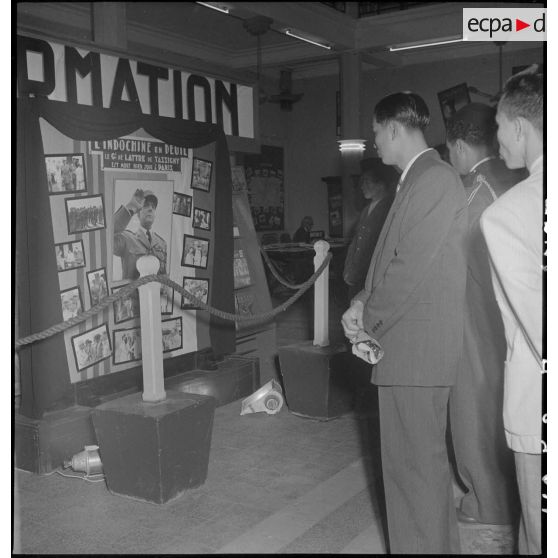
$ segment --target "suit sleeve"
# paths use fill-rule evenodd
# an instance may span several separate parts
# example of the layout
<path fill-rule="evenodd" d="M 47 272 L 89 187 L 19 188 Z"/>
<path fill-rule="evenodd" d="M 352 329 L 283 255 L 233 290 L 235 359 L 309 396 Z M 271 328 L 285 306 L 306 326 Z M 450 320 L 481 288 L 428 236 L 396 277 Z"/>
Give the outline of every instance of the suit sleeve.
<path fill-rule="evenodd" d="M 481 218 L 481 228 L 485 237 L 493 267 L 508 303 L 522 326 L 523 330 L 538 353 L 537 358 L 542 359 L 542 263 L 537 250 L 529 246 L 529 226 L 536 226 L 528 217 L 527 210 L 518 215 L 516 209 L 525 210 L 525 203 L 513 207 L 508 204 L 499 204 L 486 209 Z"/>
<path fill-rule="evenodd" d="M 113 251 L 114 255 L 121 256 L 126 252 L 126 244 L 125 239 L 122 233 L 125 231 L 126 227 L 131 220 L 131 216 L 128 210 L 122 205 L 115 213 L 113 219 L 113 236 L 114 234 L 113 243 Z"/>
<path fill-rule="evenodd" d="M 426 278 L 433 263 L 445 244 L 458 212 L 466 210 L 457 193 L 463 188 L 457 176 L 443 167 L 436 167 L 424 173 L 413 187 L 404 218 L 399 240 L 383 275 L 373 288 L 369 298 L 365 290 L 356 297 L 364 302 L 363 320 L 365 332 L 378 339 L 400 319 L 404 316 L 408 306 L 409 299 Z"/>

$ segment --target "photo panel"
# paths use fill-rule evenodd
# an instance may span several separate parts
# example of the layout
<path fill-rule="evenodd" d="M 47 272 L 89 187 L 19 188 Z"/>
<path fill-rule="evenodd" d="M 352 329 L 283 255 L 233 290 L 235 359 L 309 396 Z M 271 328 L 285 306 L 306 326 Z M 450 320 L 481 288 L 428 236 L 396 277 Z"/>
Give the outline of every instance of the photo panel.
<path fill-rule="evenodd" d="M 51 154 L 45 155 L 45 164 L 49 194 L 63 194 L 87 191 L 85 171 L 84 157 L 83 153 L 76 153 L 72 154 Z"/>
<path fill-rule="evenodd" d="M 125 297 L 117 300 L 113 302 L 114 318 L 115 325 L 135 318 L 140 317 L 140 312 L 139 293 L 137 289 Z M 112 290 L 113 294 L 127 285 L 121 285 L 123 286 L 113 287 Z"/>
<path fill-rule="evenodd" d="M 149 253 L 155 255 L 160 261 L 160 273 L 167 273 L 171 268 L 171 246 L 173 195 L 174 182 L 165 180 L 144 180 L 114 179 L 114 204 L 112 248 L 108 248 L 113 253 L 112 268 L 112 281 L 135 280 L 140 276 L 135 265 L 138 258 Z M 145 234 L 148 229 L 150 235 Z"/>
<path fill-rule="evenodd" d="M 185 267 L 189 267 L 207 269 L 210 240 L 203 238 L 185 234 L 183 244 L 183 251 L 181 265 Z"/>
<path fill-rule="evenodd" d="M 68 234 L 77 234 L 106 228 L 106 223 L 103 199 L 103 195 L 95 195 L 93 196 L 85 196 L 65 199 Z"/>
<path fill-rule="evenodd" d="M 81 371 L 110 357 L 112 353 L 108 331 L 108 325 L 105 323 L 100 326 L 83 333 L 77 334 L 71 338 L 74 355 L 77 369 Z"/>
<path fill-rule="evenodd" d="M 58 272 L 85 267 L 86 263 L 84 253 L 83 241 L 81 240 L 55 244 L 55 248 L 57 264 L 57 268 Z"/>
<path fill-rule="evenodd" d="M 195 228 L 201 229 L 207 231 L 211 231 L 211 211 L 210 211 L 195 207 L 193 213 L 192 225 L 194 229 Z"/>
<path fill-rule="evenodd" d="M 83 303 L 80 290 L 78 286 L 76 286 L 60 292 L 61 303 L 63 315 L 63 320 L 66 321 L 75 317 L 83 311 Z"/>
<path fill-rule="evenodd" d="M 187 217 L 191 217 L 192 207 L 192 196 L 184 194 L 173 192 L 173 213 Z"/>
<path fill-rule="evenodd" d="M 95 306 L 108 296 L 108 288 L 106 274 L 106 269 L 104 267 L 86 273 L 89 290 L 91 305 L 91 307 Z"/>
<path fill-rule="evenodd" d="M 182 337 L 182 317 L 178 317 L 165 320 L 162 320 L 162 331 L 163 353 L 179 349 L 181 349 L 183 344 Z"/>
<path fill-rule="evenodd" d="M 210 190 L 212 169 L 213 163 L 210 161 L 194 157 L 192 167 L 192 175 L 191 188 L 201 190 L 207 192 L 211 191 Z"/>
<path fill-rule="evenodd" d="M 141 327 L 136 327 L 132 328 L 113 330 L 113 347 L 114 345 L 113 361 L 114 365 L 141 360 L 142 356 L 141 335 Z"/>
<path fill-rule="evenodd" d="M 462 83 L 443 91 L 437 93 L 444 122 L 447 125 L 448 120 L 459 110 L 471 102 L 468 87 L 466 83 Z"/>
<path fill-rule="evenodd" d="M 173 313 L 174 294 L 174 290 L 170 286 L 161 284 L 160 287 L 161 315 L 169 315 Z"/>
<path fill-rule="evenodd" d="M 208 304 L 209 284 L 209 279 L 203 278 L 183 277 L 183 288 L 188 291 L 191 295 L 195 297 L 205 304 Z M 181 309 L 199 309 L 190 300 L 183 296 L 181 298 Z"/>

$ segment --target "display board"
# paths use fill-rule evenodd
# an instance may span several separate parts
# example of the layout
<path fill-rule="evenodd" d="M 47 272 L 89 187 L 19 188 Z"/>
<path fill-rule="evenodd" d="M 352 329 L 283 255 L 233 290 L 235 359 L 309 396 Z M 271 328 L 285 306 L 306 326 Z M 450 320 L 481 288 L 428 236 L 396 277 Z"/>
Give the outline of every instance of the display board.
<path fill-rule="evenodd" d="M 268 312 L 272 309 L 271 299 L 260 252 L 258 240 L 252 219 L 243 179 L 233 181 L 233 225 L 234 257 L 233 262 L 235 309 L 236 313 L 242 315 L 253 315 Z M 237 353 L 246 356 L 258 356 L 260 363 L 260 376 L 262 383 L 276 377 L 274 358 L 277 353 L 276 340 L 276 328 L 274 320 L 269 319 L 262 322 L 238 322 L 236 328 Z M 233 167 L 233 177 L 239 168 Z"/>
<path fill-rule="evenodd" d="M 16 338 L 39 332 L 91 306 L 133 279 L 135 259 L 129 258 L 145 240 L 138 231 L 134 211 L 128 213 L 128 203 L 138 190 L 157 201 L 150 250 L 161 261 L 159 270 L 221 310 L 234 313 L 231 181 L 228 150 L 223 130 L 214 125 L 143 115 L 123 104 L 110 110 L 37 99 L 18 99 L 17 189 L 16 280 L 16 301 L 19 320 Z M 74 393 L 72 383 L 110 376 L 133 367 L 135 371 L 141 370 L 137 300 L 120 301 L 81 325 L 20 349 L 23 415 L 40 417 L 44 410 L 69 405 Z M 165 363 L 192 362 L 189 354 L 209 347 L 217 356 L 235 352 L 234 323 L 187 306 L 176 293 L 161 292 Z M 124 253 L 115 238 L 125 233 L 140 244 L 128 243 Z M 103 389 L 110 389 L 110 382 L 102 382 Z"/>
<path fill-rule="evenodd" d="M 284 216 L 283 147 L 261 146 L 261 154 L 245 155 L 244 159 L 247 187 L 247 193 L 253 219 L 255 231 L 277 231 L 284 230 Z"/>
<path fill-rule="evenodd" d="M 160 260 L 160 271 L 206 303 L 211 304 L 211 274 L 215 252 L 212 218 L 216 185 L 212 173 L 215 158 L 213 145 L 197 149 L 188 149 L 160 142 L 143 131 L 115 140 L 82 142 L 72 141 L 43 120 L 41 127 L 54 239 L 53 254 L 57 261 L 62 310 L 66 319 L 93 306 L 139 276 L 135 264 L 138 256 L 151 250 Z M 70 381 L 75 382 L 136 366 L 141 357 L 141 333 L 139 327 L 139 303 L 137 295 L 114 304 L 90 320 L 64 332 Z M 191 303 L 167 286 L 161 286 L 161 307 L 163 330 L 164 357 L 168 358 L 210 347 L 209 321 L 200 319 Z M 153 193 L 158 206 L 146 218 L 151 221 L 149 242 L 141 225 L 142 211 L 131 216 L 125 207 L 138 191 Z"/>

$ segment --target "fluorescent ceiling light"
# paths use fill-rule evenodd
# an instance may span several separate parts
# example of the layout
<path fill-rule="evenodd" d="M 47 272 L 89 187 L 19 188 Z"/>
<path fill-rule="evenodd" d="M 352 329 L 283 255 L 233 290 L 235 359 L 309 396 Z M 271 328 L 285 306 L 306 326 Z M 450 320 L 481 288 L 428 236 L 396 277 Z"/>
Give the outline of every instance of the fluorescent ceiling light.
<path fill-rule="evenodd" d="M 423 48 L 433 46 L 455 43 L 464 41 L 462 36 L 454 36 L 442 38 L 423 41 L 419 41 L 411 43 L 406 43 L 395 45 L 389 47 L 389 51 L 393 52 L 412 49 Z"/>
<path fill-rule="evenodd" d="M 339 149 L 342 153 L 345 152 L 361 152 L 365 150 L 365 140 L 361 139 L 347 139 L 343 140 L 338 140 L 339 145 Z"/>
<path fill-rule="evenodd" d="M 228 14 L 230 10 L 228 7 L 223 6 L 219 6 L 204 2 L 195 2 L 198 3 L 198 4 L 211 9 L 218 11 L 222 13 Z"/>
<path fill-rule="evenodd" d="M 315 41 L 292 32 L 290 29 L 285 29 L 284 33 L 289 36 L 296 38 L 303 41 L 326 49 L 331 50 L 332 46 L 327 44 Z"/>

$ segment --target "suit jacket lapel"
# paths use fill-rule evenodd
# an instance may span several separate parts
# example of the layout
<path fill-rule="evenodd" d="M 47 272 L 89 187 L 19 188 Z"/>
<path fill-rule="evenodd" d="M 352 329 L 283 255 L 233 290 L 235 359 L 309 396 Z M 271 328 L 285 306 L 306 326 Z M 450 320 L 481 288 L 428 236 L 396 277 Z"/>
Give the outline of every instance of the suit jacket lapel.
<path fill-rule="evenodd" d="M 366 287 L 371 291 L 377 282 L 378 278 L 384 273 L 379 264 L 382 262 L 382 256 L 384 251 L 388 233 L 391 228 L 396 215 L 403 201 L 410 193 L 415 182 L 415 176 L 419 167 L 418 162 L 423 160 L 423 158 L 438 155 L 435 150 L 429 149 L 416 159 L 407 173 L 404 179 L 400 184 L 399 190 L 396 194 L 394 201 L 386 219 L 373 255 L 366 281 Z"/>

